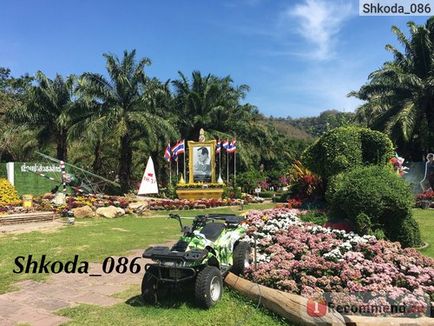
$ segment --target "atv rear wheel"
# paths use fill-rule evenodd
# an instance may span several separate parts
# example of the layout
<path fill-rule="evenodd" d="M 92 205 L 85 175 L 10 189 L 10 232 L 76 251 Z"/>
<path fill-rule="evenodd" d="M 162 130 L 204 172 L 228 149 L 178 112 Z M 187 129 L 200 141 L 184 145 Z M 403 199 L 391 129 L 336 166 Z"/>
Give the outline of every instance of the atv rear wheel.
<path fill-rule="evenodd" d="M 196 280 L 195 287 L 195 296 L 197 304 L 202 307 L 207 309 L 216 304 L 220 299 L 222 295 L 223 291 L 223 281 L 222 276 L 220 271 L 217 267 L 211 266 L 206 266 L 202 271 L 198 273 Z"/>
<path fill-rule="evenodd" d="M 236 245 L 234 250 L 233 253 L 233 265 L 231 271 L 233 273 L 237 275 L 242 275 L 246 269 L 250 266 L 250 257 L 251 247 L 249 242 L 241 241 Z"/>

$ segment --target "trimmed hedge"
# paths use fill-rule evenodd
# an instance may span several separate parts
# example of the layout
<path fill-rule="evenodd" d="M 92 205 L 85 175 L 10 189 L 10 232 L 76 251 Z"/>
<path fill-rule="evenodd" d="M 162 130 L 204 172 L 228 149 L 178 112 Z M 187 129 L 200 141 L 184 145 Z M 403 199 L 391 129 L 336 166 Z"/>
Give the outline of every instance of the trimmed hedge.
<path fill-rule="evenodd" d="M 334 129 L 326 133 L 313 144 L 306 149 L 302 156 L 302 161 L 310 170 L 326 179 L 343 172 L 359 166 L 372 165 L 386 165 L 390 157 L 394 156 L 393 145 L 390 139 L 384 134 L 380 132 L 365 128 L 351 126 L 349 127 L 343 127 Z"/>
<path fill-rule="evenodd" d="M 417 246 L 421 243 L 419 231 L 417 224 L 411 217 L 411 210 L 414 200 L 408 185 L 388 167 L 372 166 L 357 168 L 334 177 L 331 181 L 325 197 L 330 205 L 332 215 L 344 219 L 352 220 L 361 234 L 368 233 L 374 233 L 376 229 L 382 229 L 386 237 L 393 241 L 399 241 L 405 247 Z"/>

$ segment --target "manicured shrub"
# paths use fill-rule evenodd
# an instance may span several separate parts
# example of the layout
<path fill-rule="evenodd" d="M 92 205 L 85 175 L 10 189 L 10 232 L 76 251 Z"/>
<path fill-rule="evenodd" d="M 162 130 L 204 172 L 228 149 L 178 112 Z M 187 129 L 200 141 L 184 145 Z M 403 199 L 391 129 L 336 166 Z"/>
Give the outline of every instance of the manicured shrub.
<path fill-rule="evenodd" d="M 358 234 L 371 234 L 372 232 L 372 225 L 370 217 L 364 213 L 361 213 L 357 215 L 355 219 L 355 227 Z"/>
<path fill-rule="evenodd" d="M 374 166 L 362 167 L 341 174 L 332 179 L 331 186 L 327 189 L 326 197 L 333 215 L 339 218 L 352 220 L 360 233 L 365 234 L 370 233 L 370 230 L 383 229 L 387 238 L 393 241 L 402 241 L 402 246 L 414 246 L 420 244 L 420 238 L 417 224 L 412 222 L 404 221 L 410 219 L 411 215 L 411 209 L 413 205 L 413 197 L 408 186 L 403 179 L 396 175 L 389 167 Z M 401 231 L 397 231 L 397 225 L 401 225 Z"/>
<path fill-rule="evenodd" d="M 347 127 L 336 128 L 325 134 L 314 143 L 306 149 L 302 156 L 303 163 L 312 171 L 327 180 L 330 177 L 359 166 L 370 165 L 385 165 L 390 157 L 393 155 L 393 145 L 389 138 L 383 133 L 369 129 L 351 126 Z"/>
<path fill-rule="evenodd" d="M 419 227 L 416 221 L 412 216 L 408 216 L 407 218 L 397 221 L 394 223 L 391 221 L 387 224 L 386 229 L 388 232 L 388 238 L 391 238 L 393 234 L 393 241 L 399 241 L 403 247 L 412 247 L 419 246 L 422 244 Z"/>
<path fill-rule="evenodd" d="M 361 140 L 362 160 L 363 164 L 367 164 L 386 165 L 394 154 L 393 145 L 391 141 L 384 133 L 366 128 L 360 128 L 359 133 L 360 131 Z"/>

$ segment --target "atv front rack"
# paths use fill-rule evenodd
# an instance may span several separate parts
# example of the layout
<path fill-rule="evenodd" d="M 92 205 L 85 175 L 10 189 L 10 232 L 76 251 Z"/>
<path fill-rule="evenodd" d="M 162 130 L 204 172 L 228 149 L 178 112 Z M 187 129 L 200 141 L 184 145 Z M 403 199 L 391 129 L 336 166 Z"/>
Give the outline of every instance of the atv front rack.
<path fill-rule="evenodd" d="M 171 267 L 162 265 L 154 264 L 145 264 L 145 271 L 151 275 L 154 278 L 161 282 L 175 283 L 180 283 L 195 278 L 197 273 L 195 269 L 190 267 Z"/>
<path fill-rule="evenodd" d="M 208 251 L 204 250 L 196 249 L 184 252 L 180 252 L 172 251 L 168 247 L 164 246 L 157 246 L 155 247 L 151 247 L 145 250 L 142 256 L 145 258 L 151 259 L 155 261 L 174 262 L 188 262 L 201 261 L 208 255 Z"/>

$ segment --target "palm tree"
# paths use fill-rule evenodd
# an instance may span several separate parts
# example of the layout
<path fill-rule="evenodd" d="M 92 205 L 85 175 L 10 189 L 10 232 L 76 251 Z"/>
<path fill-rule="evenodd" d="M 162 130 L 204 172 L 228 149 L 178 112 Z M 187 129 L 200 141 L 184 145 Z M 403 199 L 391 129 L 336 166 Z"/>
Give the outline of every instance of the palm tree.
<path fill-rule="evenodd" d="M 44 73 L 38 71 L 35 76 L 36 85 L 32 86 L 28 89 L 27 100 L 23 107 L 19 106 L 15 107 L 7 112 L 8 116 L 13 122 L 21 124 L 21 126 L 28 128 L 36 129 L 40 145 L 53 141 L 56 143 L 56 155 L 59 160 L 67 160 L 67 136 L 70 125 L 69 115 L 71 111 L 77 103 L 75 100 L 74 91 L 76 78 L 72 75 L 65 78 L 57 74 L 53 80 L 49 79 Z"/>
<path fill-rule="evenodd" d="M 433 149 L 434 138 L 434 30 L 434 18 L 430 18 L 425 25 L 417 25 L 411 21 L 407 24 L 410 31 L 410 38 L 406 37 L 402 31 L 393 25 L 392 30 L 405 51 L 400 51 L 388 43 L 385 48 L 392 53 L 394 57 L 392 61 L 387 62 L 378 70 L 370 74 L 368 83 L 362 86 L 359 91 L 348 94 L 366 101 L 357 111 L 357 117 L 365 122 L 372 128 L 386 132 L 392 139 L 401 151 L 414 159 L 419 159 L 423 153 Z"/>
<path fill-rule="evenodd" d="M 121 60 L 116 56 L 111 54 L 104 54 L 109 80 L 100 74 L 92 73 L 84 73 L 81 77 L 78 90 L 85 102 L 94 104 L 86 119 L 92 129 L 96 124 L 103 130 L 109 131 L 104 137 L 115 137 L 119 142 L 118 175 L 123 192 L 130 190 L 133 153 L 133 142 L 139 139 L 145 139 L 148 144 L 156 144 L 161 139 L 176 138 L 176 133 L 170 122 L 162 116 L 161 110 L 158 106 L 159 102 L 155 100 L 164 90 L 161 84 L 155 79 L 150 79 L 145 75 L 144 68 L 151 63 L 148 58 L 143 58 L 136 62 L 136 50 L 125 51 Z"/>
<path fill-rule="evenodd" d="M 175 107 L 178 114 L 181 118 L 180 122 L 182 135 L 188 139 L 198 139 L 200 128 L 203 128 L 211 134 L 227 131 L 226 123 L 231 113 L 238 108 L 240 100 L 244 98 L 249 88 L 247 85 L 241 85 L 237 87 L 232 85 L 233 81 L 229 76 L 222 78 L 209 74 L 205 77 L 198 71 L 193 71 L 191 82 L 183 73 L 179 72 L 180 79 L 171 81 L 175 88 Z"/>

